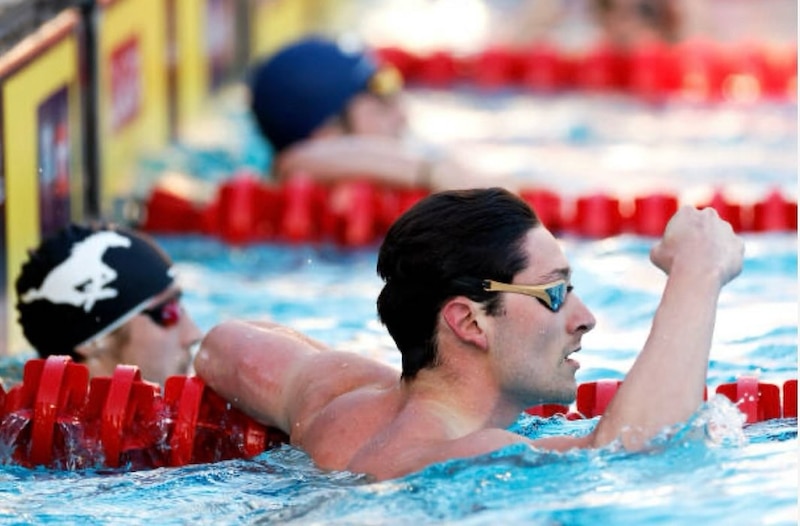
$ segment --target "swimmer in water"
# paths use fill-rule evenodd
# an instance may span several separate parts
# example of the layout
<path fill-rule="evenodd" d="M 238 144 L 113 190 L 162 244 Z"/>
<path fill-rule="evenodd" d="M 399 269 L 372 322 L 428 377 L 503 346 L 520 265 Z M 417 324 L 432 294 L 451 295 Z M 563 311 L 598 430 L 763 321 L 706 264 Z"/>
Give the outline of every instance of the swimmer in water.
<path fill-rule="evenodd" d="M 263 136 L 275 151 L 274 174 L 279 181 L 297 174 L 304 174 L 326 182 L 366 176 L 378 182 L 399 187 L 422 187 L 433 190 L 484 186 L 488 183 L 510 187 L 516 184 L 513 178 L 479 172 L 457 159 L 440 152 L 435 155 L 413 147 L 404 138 L 408 124 L 403 104 L 403 81 L 397 70 L 390 66 L 381 64 L 366 49 L 348 48 L 326 38 L 311 36 L 292 42 L 252 69 L 249 85 L 252 114 Z"/>
<path fill-rule="evenodd" d="M 181 291 L 176 282 L 172 260 L 148 235 L 112 225 L 83 226 L 72 224 L 46 239 L 30 253 L 16 281 L 18 300 L 16 307 L 24 334 L 39 356 L 66 355 L 88 367 L 90 376 L 111 376 L 118 364 L 137 365 L 144 380 L 162 384 L 169 376 L 187 374 L 190 370 L 192 349 L 203 335 L 180 302 Z"/>
<path fill-rule="evenodd" d="M 366 473 L 378 479 L 396 478 L 448 459 L 479 456 L 517 442 L 552 451 L 602 447 L 616 440 L 627 450 L 637 451 L 670 426 L 686 421 L 702 404 L 719 291 L 742 270 L 744 243 L 713 209 L 680 208 L 650 252 L 651 262 L 668 276 L 647 342 L 596 427 L 586 436 L 556 436 L 533 440 L 506 430 L 526 408 L 545 403 L 569 404 L 575 400 L 582 337 L 595 327 L 595 318 L 572 287 L 570 265 L 557 240 L 539 221 L 533 210 L 514 193 L 498 188 L 437 192 L 415 204 L 391 226 L 379 251 L 377 269 L 385 283 L 377 301 L 378 313 L 402 355 L 402 372 L 376 360 L 353 353 L 335 351 L 289 328 L 257 322 L 227 321 L 213 328 L 203 340 L 194 366 L 207 385 L 254 418 L 289 433 L 292 444 L 305 450 L 321 468 Z"/>

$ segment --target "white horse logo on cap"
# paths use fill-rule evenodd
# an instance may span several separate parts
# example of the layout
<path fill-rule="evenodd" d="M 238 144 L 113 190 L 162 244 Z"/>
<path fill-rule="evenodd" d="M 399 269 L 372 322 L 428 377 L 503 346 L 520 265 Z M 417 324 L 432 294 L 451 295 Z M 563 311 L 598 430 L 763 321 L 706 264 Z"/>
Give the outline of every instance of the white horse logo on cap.
<path fill-rule="evenodd" d="M 69 257 L 50 271 L 39 288 L 30 289 L 21 295 L 21 302 L 26 303 L 41 299 L 45 299 L 53 303 L 68 304 L 78 307 L 82 306 L 85 312 L 89 312 L 97 301 L 115 297 L 118 293 L 117 289 L 105 287 L 117 277 L 117 272 L 101 260 L 108 249 L 114 247 L 129 247 L 131 243 L 130 239 L 112 231 L 101 231 L 93 234 L 73 246 Z"/>

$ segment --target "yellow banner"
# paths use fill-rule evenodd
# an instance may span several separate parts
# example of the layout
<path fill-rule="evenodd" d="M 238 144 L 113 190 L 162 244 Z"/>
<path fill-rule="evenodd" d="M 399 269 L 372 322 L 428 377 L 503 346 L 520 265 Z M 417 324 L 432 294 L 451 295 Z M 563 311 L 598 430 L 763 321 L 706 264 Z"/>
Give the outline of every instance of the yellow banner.
<path fill-rule="evenodd" d="M 178 120 L 177 125 L 179 129 L 184 126 L 200 111 L 209 90 L 209 81 L 208 64 L 205 58 L 203 29 L 206 23 L 206 11 L 204 1 L 194 0 L 173 0 L 174 4 L 173 21 L 174 26 L 172 50 L 174 54 L 175 62 L 174 66 L 175 84 L 174 90 L 175 98 L 172 103 L 176 105 L 176 109 Z"/>
<path fill-rule="evenodd" d="M 120 207 L 131 192 L 136 160 L 143 152 L 163 147 L 169 139 L 169 119 L 167 99 L 167 47 L 166 6 L 164 0 L 119 0 L 102 2 L 97 18 L 98 48 L 98 122 L 100 136 L 101 210 L 104 216 L 120 220 Z"/>
<path fill-rule="evenodd" d="M 256 59 L 269 55 L 285 43 L 295 39 L 302 35 L 310 25 L 310 19 L 313 15 L 309 11 L 309 0 L 255 0 L 251 20 L 251 59 Z"/>
<path fill-rule="evenodd" d="M 213 91 L 233 78 L 238 79 L 242 72 L 237 70 L 238 65 L 237 46 L 241 37 L 247 33 L 247 29 L 239 26 L 245 22 L 240 16 L 240 0 L 167 0 L 172 3 L 170 38 L 172 42 L 170 46 L 174 59 L 173 70 L 174 82 L 172 103 L 176 106 L 178 135 L 204 110 Z"/>
<path fill-rule="evenodd" d="M 26 251 L 38 244 L 43 230 L 48 233 L 64 224 L 69 218 L 50 209 L 42 210 L 39 203 L 46 197 L 46 205 L 51 206 L 55 199 L 40 194 L 45 191 L 59 192 L 59 202 L 69 201 L 70 188 L 74 199 L 70 207 L 73 220 L 81 217 L 83 204 L 74 186 L 80 179 L 80 123 L 78 81 L 78 47 L 74 33 L 69 32 L 55 39 L 41 38 L 28 41 L 5 56 L 2 87 L 3 129 L 3 156 L 6 214 L 5 232 L 6 242 L 6 295 L 4 299 L 8 333 L 4 341 L 7 353 L 12 354 L 28 348 L 16 321 L 14 282 L 26 257 Z M 52 24 L 63 26 L 75 24 L 76 18 L 64 17 Z M 24 56 L 18 56 L 16 64 L 10 64 L 16 51 L 21 51 L 24 46 Z M 53 180 L 46 182 L 43 173 Z"/>

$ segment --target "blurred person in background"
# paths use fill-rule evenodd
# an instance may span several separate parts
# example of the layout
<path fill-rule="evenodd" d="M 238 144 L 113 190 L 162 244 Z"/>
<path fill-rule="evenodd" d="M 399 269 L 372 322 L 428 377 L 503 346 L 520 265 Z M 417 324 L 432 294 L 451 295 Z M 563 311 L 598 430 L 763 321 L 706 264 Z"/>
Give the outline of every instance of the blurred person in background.
<path fill-rule="evenodd" d="M 144 380 L 161 384 L 170 376 L 189 374 L 191 364 L 191 348 L 203 337 L 200 330 L 180 303 L 181 291 L 177 284 L 171 259 L 150 236 L 110 224 L 85 226 L 71 224 L 44 240 L 30 253 L 16 281 L 17 310 L 24 335 L 42 359 L 52 355 L 65 355 L 87 366 L 90 376 L 111 376 L 118 364 L 138 366 Z"/>
<path fill-rule="evenodd" d="M 606 39 L 613 45 L 623 48 L 630 48 L 645 42 L 658 41 L 673 43 L 679 40 L 683 17 L 679 0 L 592 0 L 595 14 Z"/>
<path fill-rule="evenodd" d="M 379 182 L 402 187 L 423 187 L 433 190 L 484 185 L 488 177 L 443 154 L 436 158 L 411 146 L 404 138 L 407 122 L 402 100 L 403 82 L 397 69 L 382 65 L 364 49 L 349 49 L 339 43 L 317 36 L 309 36 L 289 44 L 253 68 L 249 83 L 252 113 L 260 131 L 275 151 L 273 172 L 279 181 L 296 173 L 304 173 L 322 181 L 332 181 L 355 176 L 368 176 Z M 512 181 L 501 181 L 492 176 L 493 184 L 511 185 Z"/>
<path fill-rule="evenodd" d="M 510 45 L 524 46 L 532 42 L 543 41 L 555 43 L 562 48 L 580 51 L 599 42 L 606 42 L 616 47 L 629 49 L 647 41 L 676 42 L 680 37 L 686 21 L 687 9 L 684 0 L 512 0 L 496 2 L 488 0 L 497 19 L 493 39 Z"/>

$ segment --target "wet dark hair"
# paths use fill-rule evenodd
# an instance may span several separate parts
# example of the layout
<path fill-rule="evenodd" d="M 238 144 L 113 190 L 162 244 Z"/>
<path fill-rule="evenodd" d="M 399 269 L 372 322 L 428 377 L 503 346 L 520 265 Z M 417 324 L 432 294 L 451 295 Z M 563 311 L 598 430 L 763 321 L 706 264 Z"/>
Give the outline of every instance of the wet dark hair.
<path fill-rule="evenodd" d="M 510 282 L 514 276 L 528 265 L 527 257 L 522 246 L 526 233 L 541 224 L 535 213 L 524 200 L 501 187 L 440 192 L 424 198 L 407 211 L 392 225 L 384 239 L 378 255 L 377 272 L 385 283 L 377 301 L 379 319 L 386 326 L 402 355 L 402 379 L 413 379 L 420 369 L 437 365 L 437 351 L 434 335 L 437 317 L 442 305 L 450 298 L 461 295 L 484 304 L 487 314 L 496 315 L 500 308 L 500 295 L 484 291 L 481 284 L 483 278 Z"/>

